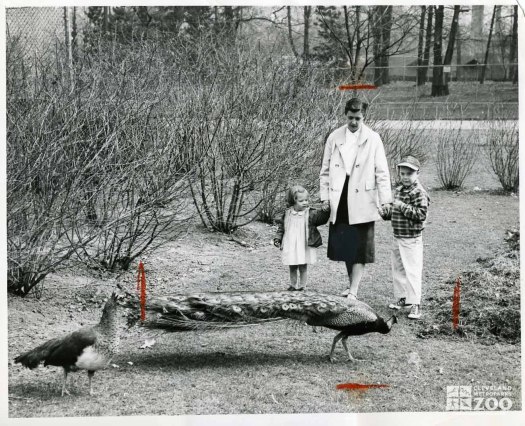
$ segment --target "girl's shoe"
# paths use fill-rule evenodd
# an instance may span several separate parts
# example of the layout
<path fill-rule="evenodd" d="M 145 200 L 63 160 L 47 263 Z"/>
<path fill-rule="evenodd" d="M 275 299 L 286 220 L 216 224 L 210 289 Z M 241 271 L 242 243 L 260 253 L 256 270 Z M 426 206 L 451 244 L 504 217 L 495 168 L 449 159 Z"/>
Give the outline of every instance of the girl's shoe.
<path fill-rule="evenodd" d="M 358 300 L 356 295 L 355 295 L 352 293 L 348 293 L 346 296 L 347 299 L 352 300 Z"/>
<path fill-rule="evenodd" d="M 414 305 L 408 304 L 406 304 L 406 298 L 401 298 L 395 303 L 391 303 L 388 307 L 391 309 L 399 310 L 405 308 L 413 306 Z"/>
<path fill-rule="evenodd" d="M 408 314 L 408 318 L 413 319 L 419 319 L 421 316 L 421 309 L 419 304 L 413 304 L 410 313 Z"/>

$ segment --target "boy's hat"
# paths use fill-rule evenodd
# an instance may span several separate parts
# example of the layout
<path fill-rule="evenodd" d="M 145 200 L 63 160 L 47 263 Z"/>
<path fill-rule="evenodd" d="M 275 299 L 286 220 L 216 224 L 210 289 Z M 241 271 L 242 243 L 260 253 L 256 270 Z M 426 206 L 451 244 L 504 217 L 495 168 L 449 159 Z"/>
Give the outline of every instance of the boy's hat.
<path fill-rule="evenodd" d="M 417 171 L 420 169 L 420 163 L 418 159 L 413 156 L 410 155 L 402 158 L 400 163 L 397 164 L 397 168 L 402 166 L 410 168 Z"/>

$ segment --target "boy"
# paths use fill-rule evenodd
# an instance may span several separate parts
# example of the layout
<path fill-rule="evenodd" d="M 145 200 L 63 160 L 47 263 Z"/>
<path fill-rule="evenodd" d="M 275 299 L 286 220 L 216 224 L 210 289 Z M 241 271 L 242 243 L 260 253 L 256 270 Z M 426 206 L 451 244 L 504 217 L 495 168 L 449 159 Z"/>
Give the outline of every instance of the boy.
<path fill-rule="evenodd" d="M 394 246 L 392 250 L 392 265 L 394 296 L 398 301 L 389 305 L 389 308 L 399 310 L 406 307 L 411 307 L 408 319 L 419 319 L 421 315 L 421 291 L 423 260 L 423 249 L 422 234 L 427 216 L 429 197 L 425 190 L 419 182 L 418 178 L 420 169 L 420 162 L 414 156 L 408 156 L 403 158 L 397 166 L 400 184 L 395 190 L 394 200 L 391 211 L 379 207 L 379 213 L 384 220 L 391 220 L 394 234 Z"/>

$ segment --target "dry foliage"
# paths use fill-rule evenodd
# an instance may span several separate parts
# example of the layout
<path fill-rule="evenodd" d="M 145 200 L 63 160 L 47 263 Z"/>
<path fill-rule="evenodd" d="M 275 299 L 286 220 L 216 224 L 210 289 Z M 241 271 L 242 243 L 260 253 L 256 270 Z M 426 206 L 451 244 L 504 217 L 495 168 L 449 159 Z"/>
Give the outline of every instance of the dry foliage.
<path fill-rule="evenodd" d="M 280 196 L 291 183 L 300 183 L 310 188 L 317 184 L 319 168 L 321 159 L 323 138 L 339 109 L 341 98 L 337 99 L 318 83 L 315 71 L 307 71 L 298 64 L 283 63 L 270 54 L 251 50 L 239 43 L 235 46 L 215 48 L 212 53 L 200 51 L 192 65 L 192 73 L 183 73 L 183 82 L 195 119 L 187 125 L 189 142 L 197 147 L 200 160 L 194 169 L 195 173 L 189 181 L 195 205 L 202 222 L 208 228 L 228 233 L 258 218 L 271 222 L 280 206 Z"/>
<path fill-rule="evenodd" d="M 457 335 L 469 338 L 477 337 L 489 342 L 500 340 L 515 343 L 520 341 L 521 333 L 520 310 L 520 266 L 519 231 L 516 229 L 507 233 L 506 241 L 509 245 L 508 249 L 503 251 L 488 259 L 478 259 L 477 263 L 469 270 L 462 273 L 460 320 L 458 329 L 454 331 L 452 327 L 452 297 L 455 280 L 448 281 L 443 288 L 449 296 L 441 296 L 433 298 L 429 301 L 429 310 L 434 312 L 434 320 L 431 325 L 427 319 L 419 336 L 425 337 L 443 334 L 448 335 Z"/>
<path fill-rule="evenodd" d="M 186 176 L 191 147 L 180 130 L 191 111 L 171 111 L 171 92 L 175 86 L 166 78 L 165 53 L 154 43 L 136 43 L 126 49 L 113 49 L 102 41 L 96 54 L 83 56 L 75 65 L 74 80 L 70 80 L 59 51 L 35 59 L 24 56 L 24 47 L 15 39 L 8 39 L 7 98 L 7 150 L 9 159 L 7 173 L 8 227 L 8 290 L 25 296 L 51 272 L 66 265 L 71 258 L 110 269 L 128 268 L 131 262 L 145 251 L 176 237 L 182 230 L 189 215 Z M 167 118 L 164 111 L 172 112 Z"/>
<path fill-rule="evenodd" d="M 497 176 L 504 190 L 508 191 L 517 192 L 519 187 L 519 152 L 518 121 L 497 120 L 491 122 L 491 126 L 488 132 L 488 140 L 486 148 L 493 171 Z"/>
<path fill-rule="evenodd" d="M 477 159 L 479 148 L 478 143 L 479 133 L 475 131 L 474 132 L 461 130 L 461 125 L 456 128 L 448 128 L 444 126 L 438 130 L 435 130 L 434 134 L 437 139 L 437 147 L 436 164 L 439 181 L 445 189 L 450 190 L 460 188 L 466 178 L 470 173 L 474 164 Z"/>

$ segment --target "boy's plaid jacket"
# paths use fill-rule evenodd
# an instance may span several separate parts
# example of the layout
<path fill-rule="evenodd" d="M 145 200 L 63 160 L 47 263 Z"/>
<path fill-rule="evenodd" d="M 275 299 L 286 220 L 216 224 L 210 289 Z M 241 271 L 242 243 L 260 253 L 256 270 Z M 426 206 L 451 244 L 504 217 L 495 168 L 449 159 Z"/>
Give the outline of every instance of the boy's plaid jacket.
<path fill-rule="evenodd" d="M 392 207 L 391 211 L 387 215 L 383 216 L 384 219 L 392 221 L 394 236 L 404 238 L 411 238 L 420 236 L 425 226 L 430 198 L 425 190 L 417 180 L 409 188 L 402 185 L 396 187 L 394 196 L 394 200 L 398 200 L 403 203 L 401 207 Z"/>

